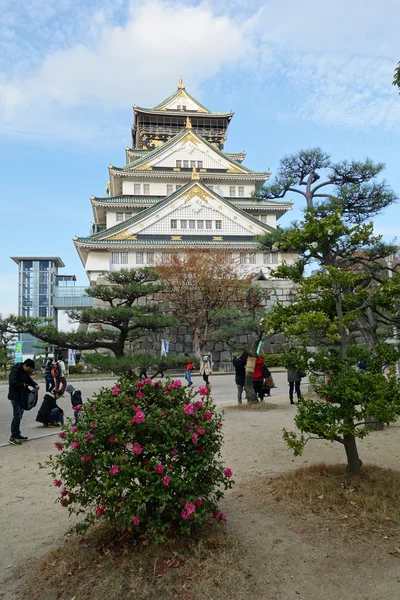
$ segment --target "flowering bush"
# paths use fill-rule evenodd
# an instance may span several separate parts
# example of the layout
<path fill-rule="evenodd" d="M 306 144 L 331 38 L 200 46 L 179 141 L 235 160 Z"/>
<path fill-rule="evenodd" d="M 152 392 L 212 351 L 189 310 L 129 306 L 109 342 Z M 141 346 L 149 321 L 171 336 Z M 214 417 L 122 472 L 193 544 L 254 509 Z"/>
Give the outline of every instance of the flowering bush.
<path fill-rule="evenodd" d="M 55 486 L 60 488 L 60 503 L 72 512 L 86 514 L 85 527 L 100 519 L 111 521 L 122 530 L 131 529 L 150 533 L 160 540 L 170 528 L 188 535 L 194 526 L 201 524 L 207 515 L 224 520 L 226 516 L 218 511 L 218 501 L 223 497 L 223 490 L 233 486 L 232 471 L 219 461 L 222 442 L 221 417 L 216 411 L 207 387 L 199 388 L 198 392 L 181 386 L 179 381 L 168 381 L 162 384 L 148 379 L 141 382 L 131 378 L 122 378 L 113 389 L 103 388 L 93 399 L 82 406 L 77 426 L 65 426 L 55 446 L 59 452 L 49 458 L 47 465 L 51 468 Z"/>

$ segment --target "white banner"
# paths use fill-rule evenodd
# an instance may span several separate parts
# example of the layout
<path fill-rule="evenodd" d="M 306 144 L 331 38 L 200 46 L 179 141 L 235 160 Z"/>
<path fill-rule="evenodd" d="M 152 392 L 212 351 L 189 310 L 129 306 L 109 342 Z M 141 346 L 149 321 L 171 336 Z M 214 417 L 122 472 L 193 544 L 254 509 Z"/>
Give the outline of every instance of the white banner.
<path fill-rule="evenodd" d="M 76 366 L 76 350 L 70 349 L 68 349 L 68 366 Z"/>
<path fill-rule="evenodd" d="M 169 341 L 162 339 L 161 342 L 161 356 L 167 356 L 169 352 Z"/>

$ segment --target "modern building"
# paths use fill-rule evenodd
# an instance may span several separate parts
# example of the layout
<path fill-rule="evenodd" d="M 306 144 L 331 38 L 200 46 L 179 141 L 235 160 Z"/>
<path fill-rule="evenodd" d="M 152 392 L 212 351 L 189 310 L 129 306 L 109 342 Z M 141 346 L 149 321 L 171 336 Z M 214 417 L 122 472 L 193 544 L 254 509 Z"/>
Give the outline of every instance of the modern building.
<path fill-rule="evenodd" d="M 76 279 L 75 275 L 60 275 L 58 269 L 65 266 L 60 257 L 46 257 L 29 256 L 25 257 L 10 257 L 18 266 L 18 316 L 51 319 L 51 323 L 58 327 L 58 311 L 84 307 L 93 305 L 93 299 L 87 296 L 84 287 L 75 285 Z M 34 347 L 44 343 L 27 334 L 21 334 L 18 340 L 23 342 L 22 353 L 27 358 L 39 353 L 40 349 Z"/>
<path fill-rule="evenodd" d="M 269 178 L 269 171 L 256 172 L 244 166 L 245 152 L 225 152 L 228 125 L 233 117 L 233 112 L 215 113 L 205 107 L 188 93 L 180 79 L 177 91 L 153 108 L 134 107 L 134 121 L 132 129 L 132 147 L 126 147 L 126 163 L 124 167 L 109 166 L 109 180 L 104 197 L 91 197 L 94 220 L 91 236 L 76 237 L 74 242 L 91 284 L 104 272 L 129 267 L 151 266 L 169 258 L 169 253 L 187 249 L 209 249 L 231 253 L 243 266 L 244 270 L 268 276 L 269 271 L 285 258 L 290 262 L 293 256 L 264 252 L 258 248 L 256 236 L 273 231 L 279 218 L 293 207 L 288 201 L 261 201 L 254 198 L 254 194 Z"/>

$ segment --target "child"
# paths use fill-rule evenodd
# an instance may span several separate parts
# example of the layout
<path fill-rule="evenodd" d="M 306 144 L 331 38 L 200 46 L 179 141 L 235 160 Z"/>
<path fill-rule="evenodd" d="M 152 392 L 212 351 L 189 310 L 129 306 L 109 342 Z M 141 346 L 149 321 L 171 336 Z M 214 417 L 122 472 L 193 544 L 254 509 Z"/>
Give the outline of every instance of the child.
<path fill-rule="evenodd" d="M 77 424 L 79 416 L 79 411 L 74 408 L 83 404 L 82 394 L 81 391 L 75 388 L 70 384 L 68 384 L 66 388 L 66 391 L 70 394 L 72 407 L 74 411 L 75 424 Z"/>
<path fill-rule="evenodd" d="M 57 399 L 61 397 L 61 392 L 55 392 L 54 395 L 47 393 L 44 397 L 43 401 L 39 409 L 36 419 L 36 421 L 42 423 L 46 427 L 58 427 L 64 425 L 64 413 L 62 409 L 57 405 Z"/>

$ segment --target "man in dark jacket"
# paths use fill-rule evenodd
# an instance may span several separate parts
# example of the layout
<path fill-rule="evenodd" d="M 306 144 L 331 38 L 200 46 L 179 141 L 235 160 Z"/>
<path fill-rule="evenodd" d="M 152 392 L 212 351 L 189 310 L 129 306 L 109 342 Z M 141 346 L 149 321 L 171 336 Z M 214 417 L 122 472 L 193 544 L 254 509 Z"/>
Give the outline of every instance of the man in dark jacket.
<path fill-rule="evenodd" d="M 34 372 L 35 364 L 32 359 L 27 359 L 22 363 L 17 363 L 13 365 L 9 375 L 9 389 L 8 398 L 10 399 L 13 409 L 13 417 L 11 425 L 11 436 L 8 442 L 12 445 L 21 445 L 21 442 L 29 439 L 21 434 L 20 427 L 23 411 L 23 403 L 24 395 L 28 393 L 28 386 L 39 389 L 40 386 L 30 377 L 30 373 Z"/>

